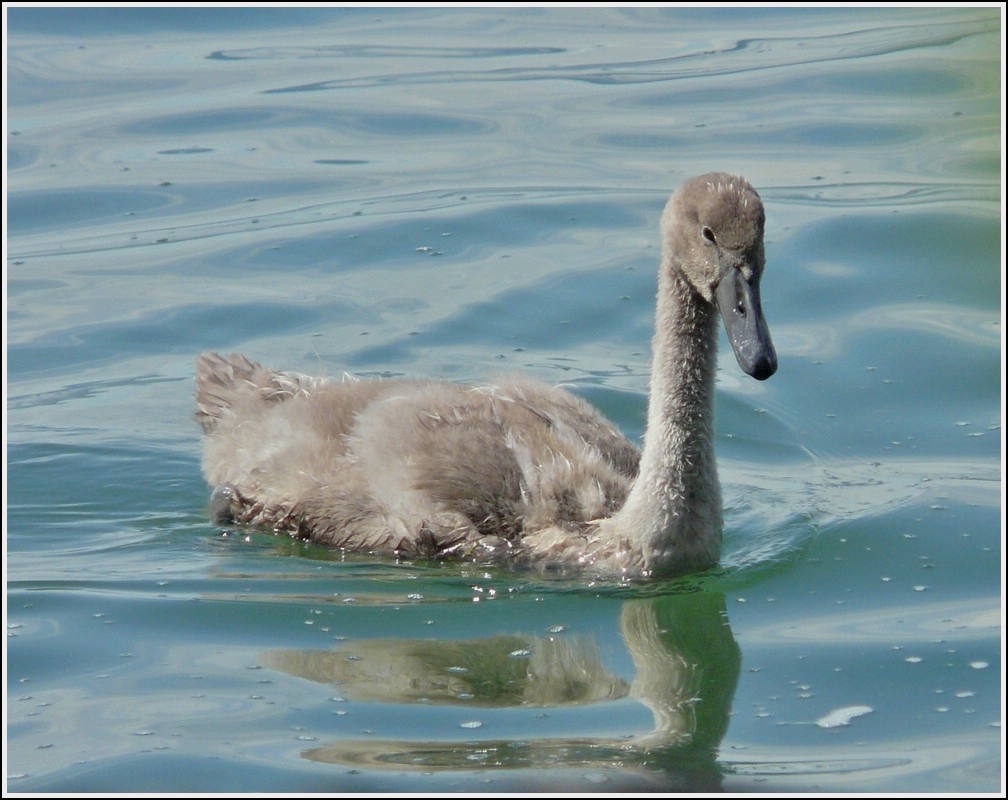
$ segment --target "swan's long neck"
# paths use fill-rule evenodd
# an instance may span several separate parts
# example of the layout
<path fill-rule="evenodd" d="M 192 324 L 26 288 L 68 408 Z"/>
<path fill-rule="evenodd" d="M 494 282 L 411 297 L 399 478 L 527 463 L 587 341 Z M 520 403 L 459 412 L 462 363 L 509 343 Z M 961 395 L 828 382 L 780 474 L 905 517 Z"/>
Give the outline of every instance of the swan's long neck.
<path fill-rule="evenodd" d="M 640 549 L 646 570 L 657 575 L 711 567 L 719 557 L 722 526 L 722 509 L 713 442 L 713 413 L 718 319 L 716 307 L 702 299 L 667 255 L 660 269 L 648 418 L 639 474 L 622 509 L 611 519 L 617 532 Z"/>

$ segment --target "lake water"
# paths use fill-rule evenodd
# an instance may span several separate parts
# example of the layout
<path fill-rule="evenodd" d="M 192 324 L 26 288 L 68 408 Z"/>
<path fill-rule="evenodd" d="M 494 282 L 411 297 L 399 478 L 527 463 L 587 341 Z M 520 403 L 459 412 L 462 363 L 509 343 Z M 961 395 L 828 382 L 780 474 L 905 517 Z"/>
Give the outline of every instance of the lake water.
<path fill-rule="evenodd" d="M 687 790 L 971 793 L 1004 791 L 1002 631 L 1003 123 L 1000 8 L 694 9 L 7 9 L 6 459 L 6 778 L 8 791 L 466 792 Z M 570 385 L 636 438 L 643 432 L 661 207 L 683 178 L 710 170 L 742 172 L 759 188 L 767 208 L 767 270 L 762 293 L 781 368 L 764 384 L 742 376 L 722 338 L 716 429 L 727 528 L 722 566 L 702 576 L 627 586 L 475 568 L 348 557 L 262 532 L 224 531 L 210 524 L 193 405 L 193 360 L 203 350 L 239 351 L 270 365 L 312 373 L 439 376 L 461 382 L 514 370 Z"/>

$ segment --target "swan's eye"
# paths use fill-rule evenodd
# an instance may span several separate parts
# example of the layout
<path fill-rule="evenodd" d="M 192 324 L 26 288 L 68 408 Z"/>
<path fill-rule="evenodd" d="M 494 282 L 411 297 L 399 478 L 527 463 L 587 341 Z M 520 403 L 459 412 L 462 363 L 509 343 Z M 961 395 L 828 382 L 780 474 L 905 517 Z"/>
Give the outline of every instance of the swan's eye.
<path fill-rule="evenodd" d="M 716 244 L 716 238 L 714 233 L 712 229 L 707 226 L 702 226 L 702 235 L 708 242 L 712 244 Z"/>

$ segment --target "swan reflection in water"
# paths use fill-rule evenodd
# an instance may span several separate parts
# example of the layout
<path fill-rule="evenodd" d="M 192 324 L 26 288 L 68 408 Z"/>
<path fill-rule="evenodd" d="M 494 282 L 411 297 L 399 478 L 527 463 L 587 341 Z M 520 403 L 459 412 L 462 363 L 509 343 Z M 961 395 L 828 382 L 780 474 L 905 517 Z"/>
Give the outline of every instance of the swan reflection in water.
<path fill-rule="evenodd" d="M 264 665 L 313 681 L 336 685 L 348 701 L 495 708 L 515 707 L 536 708 L 588 705 L 632 696 L 651 710 L 655 722 L 652 731 L 622 736 L 449 741 L 344 739 L 302 753 L 308 760 L 371 769 L 436 771 L 537 770 L 614 768 L 613 777 L 647 784 L 648 788 L 717 789 L 721 776 L 716 757 L 727 727 L 740 669 L 740 651 L 729 626 L 723 595 L 702 591 L 624 601 L 620 621 L 622 637 L 633 659 L 637 671 L 631 683 L 605 668 L 597 643 L 592 637 L 499 635 L 475 640 L 364 640 L 334 651 L 280 650 L 264 654 Z"/>

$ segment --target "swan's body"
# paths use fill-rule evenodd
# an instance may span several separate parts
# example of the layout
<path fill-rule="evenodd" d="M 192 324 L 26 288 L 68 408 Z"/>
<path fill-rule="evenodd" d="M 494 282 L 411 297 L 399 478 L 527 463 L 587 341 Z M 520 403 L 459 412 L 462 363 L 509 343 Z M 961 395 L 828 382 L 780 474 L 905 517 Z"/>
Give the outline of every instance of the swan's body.
<path fill-rule="evenodd" d="M 776 355 L 760 308 L 759 283 L 763 267 L 763 206 L 756 192 L 744 179 L 714 172 L 688 181 L 669 201 L 662 219 L 663 254 L 660 271 L 648 420 L 642 453 L 589 405 L 566 391 L 515 377 L 479 387 L 425 380 L 331 381 L 267 369 L 240 356 L 203 355 L 197 367 L 197 415 L 206 433 L 204 471 L 214 489 L 212 511 L 216 521 L 266 526 L 317 542 L 350 550 L 416 557 L 457 557 L 579 567 L 598 574 L 637 577 L 668 575 L 714 566 L 720 553 L 722 513 L 713 442 L 713 414 L 718 310 L 742 369 L 762 381 L 776 371 Z"/>

